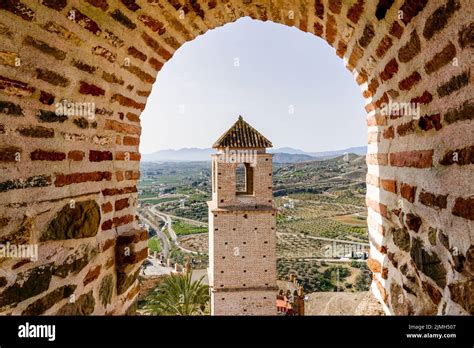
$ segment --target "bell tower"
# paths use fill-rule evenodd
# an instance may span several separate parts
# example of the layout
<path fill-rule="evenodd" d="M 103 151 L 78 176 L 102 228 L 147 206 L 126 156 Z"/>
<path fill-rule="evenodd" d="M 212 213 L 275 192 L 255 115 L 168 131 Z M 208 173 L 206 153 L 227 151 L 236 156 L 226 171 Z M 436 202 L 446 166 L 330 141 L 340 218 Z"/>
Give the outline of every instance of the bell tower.
<path fill-rule="evenodd" d="M 273 205 L 272 184 L 272 155 L 265 152 L 267 148 L 272 147 L 272 143 L 252 127 L 240 116 L 230 129 L 221 136 L 212 147 L 217 150 L 217 154 L 212 155 L 212 199 L 209 203 L 209 282 L 211 293 L 211 315 L 276 315 L 277 276 L 276 271 L 276 210 Z"/>

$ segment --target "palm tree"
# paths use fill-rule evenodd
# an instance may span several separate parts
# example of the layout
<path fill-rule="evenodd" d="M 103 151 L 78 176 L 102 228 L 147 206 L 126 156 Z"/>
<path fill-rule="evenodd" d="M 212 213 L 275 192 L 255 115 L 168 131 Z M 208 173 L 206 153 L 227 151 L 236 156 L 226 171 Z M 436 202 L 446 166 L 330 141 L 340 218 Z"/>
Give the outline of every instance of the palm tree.
<path fill-rule="evenodd" d="M 176 315 L 181 316 L 204 315 L 206 307 L 209 301 L 209 287 L 202 283 L 204 276 L 197 281 L 192 281 L 192 272 L 188 272 L 184 274 L 172 274 L 166 277 L 164 281 L 148 296 L 145 308 L 150 314 L 157 315 Z"/>

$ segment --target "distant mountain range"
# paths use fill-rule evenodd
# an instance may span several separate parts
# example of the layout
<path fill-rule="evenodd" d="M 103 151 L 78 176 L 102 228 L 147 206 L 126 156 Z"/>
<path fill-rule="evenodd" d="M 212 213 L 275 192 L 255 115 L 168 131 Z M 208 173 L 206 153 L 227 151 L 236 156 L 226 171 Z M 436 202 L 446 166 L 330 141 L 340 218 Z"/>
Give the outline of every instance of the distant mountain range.
<path fill-rule="evenodd" d="M 288 147 L 284 147 L 275 149 L 271 149 L 268 151 L 274 155 L 273 160 L 276 163 L 295 163 L 314 160 L 321 160 L 333 158 L 348 153 L 352 153 L 358 155 L 365 155 L 367 151 L 367 146 L 362 146 L 360 147 L 353 147 L 334 151 L 314 152 L 306 152 L 301 150 Z M 142 161 L 149 162 L 169 162 L 210 161 L 211 155 L 215 153 L 215 149 L 207 148 L 184 148 L 177 150 L 170 149 L 166 150 L 162 150 L 149 154 L 142 154 Z"/>

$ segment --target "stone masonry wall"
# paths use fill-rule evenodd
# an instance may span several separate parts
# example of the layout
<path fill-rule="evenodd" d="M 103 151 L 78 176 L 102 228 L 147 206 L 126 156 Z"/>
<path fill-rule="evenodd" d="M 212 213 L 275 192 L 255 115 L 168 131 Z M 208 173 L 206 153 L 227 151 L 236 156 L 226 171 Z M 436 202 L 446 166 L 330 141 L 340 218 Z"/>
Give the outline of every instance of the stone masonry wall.
<path fill-rule="evenodd" d="M 368 133 L 367 205 L 371 245 L 370 268 L 374 271 L 372 289 L 389 314 L 465 314 L 474 312 L 473 289 L 474 250 L 473 245 L 474 195 L 473 178 L 474 128 L 472 124 L 473 102 L 471 69 L 474 44 L 474 8 L 470 0 L 252 0 L 206 0 L 2 0 L 0 4 L 0 244 L 39 245 L 39 260 L 32 261 L 7 258 L 0 260 L 0 313 L 5 314 L 132 314 L 138 288 L 136 271 L 145 254 L 146 234 L 136 228 L 137 181 L 139 177 L 140 117 L 158 72 L 182 44 L 207 31 L 245 16 L 295 27 L 324 39 L 352 72 L 366 102 Z M 56 104 L 62 102 L 95 103 L 96 111 L 92 116 L 82 110 L 69 114 L 58 114 Z M 386 102 L 415 103 L 421 107 L 419 116 L 383 111 Z"/>

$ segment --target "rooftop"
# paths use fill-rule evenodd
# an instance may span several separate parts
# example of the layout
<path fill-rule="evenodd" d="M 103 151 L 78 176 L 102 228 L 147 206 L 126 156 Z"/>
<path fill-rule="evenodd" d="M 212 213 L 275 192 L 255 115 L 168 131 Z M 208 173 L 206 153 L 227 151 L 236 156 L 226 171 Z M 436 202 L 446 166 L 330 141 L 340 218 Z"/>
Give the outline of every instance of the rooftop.
<path fill-rule="evenodd" d="M 231 128 L 224 133 L 213 145 L 213 148 L 264 148 L 272 147 L 272 143 L 244 120 L 242 116 L 239 116 L 238 120 L 233 124 Z"/>

